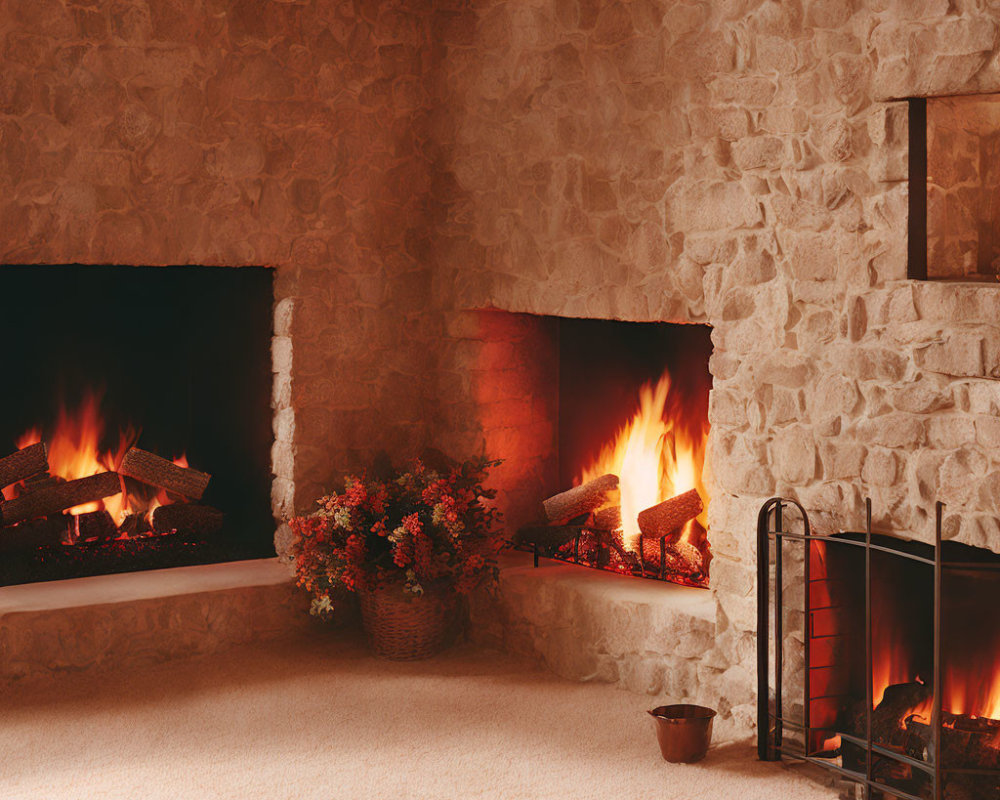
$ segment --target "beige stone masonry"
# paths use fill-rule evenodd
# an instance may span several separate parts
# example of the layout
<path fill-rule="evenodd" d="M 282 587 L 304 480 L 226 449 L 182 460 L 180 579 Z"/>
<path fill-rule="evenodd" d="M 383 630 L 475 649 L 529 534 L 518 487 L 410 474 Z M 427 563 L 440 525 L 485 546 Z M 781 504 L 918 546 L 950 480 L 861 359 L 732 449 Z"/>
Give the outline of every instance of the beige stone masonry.
<path fill-rule="evenodd" d="M 292 581 L 287 569 L 272 559 L 248 561 L 101 576 L 36 584 L 0 587 L 0 681 L 47 674 L 113 667 L 120 669 L 219 650 L 236 644 L 290 636 L 314 624 L 308 614 L 308 600 Z"/>

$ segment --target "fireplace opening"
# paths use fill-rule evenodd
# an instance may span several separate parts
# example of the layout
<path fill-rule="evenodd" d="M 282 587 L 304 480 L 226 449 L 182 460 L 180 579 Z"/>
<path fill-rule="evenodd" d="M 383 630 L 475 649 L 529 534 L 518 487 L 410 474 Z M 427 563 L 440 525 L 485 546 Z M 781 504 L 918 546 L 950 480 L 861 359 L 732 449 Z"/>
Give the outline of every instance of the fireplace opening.
<path fill-rule="evenodd" d="M 559 319 L 558 438 L 559 493 L 544 501 L 545 523 L 525 529 L 522 536 L 539 554 L 627 574 L 657 578 L 707 588 L 711 558 L 707 529 L 707 492 L 705 488 L 705 448 L 708 431 L 708 398 L 712 382 L 707 363 L 712 350 L 709 326 L 665 323 L 640 323 L 585 319 Z"/>
<path fill-rule="evenodd" d="M 0 454 L 9 468 L 0 509 L 0 585 L 156 568 L 272 556 L 274 525 L 270 507 L 272 272 L 264 268 L 69 266 L 0 267 L 0 290 L 7 301 L 0 325 L 6 347 L 4 369 L 8 390 L 0 399 Z"/>
<path fill-rule="evenodd" d="M 761 756 L 791 756 L 820 762 L 878 791 L 872 797 L 932 798 L 936 800 L 1000 797 L 1000 623 L 993 612 L 1000 597 L 1000 554 L 948 540 L 932 545 L 884 534 L 842 533 L 826 537 L 790 535 L 779 514 L 771 517 L 770 544 L 762 556 L 769 561 L 770 580 L 763 598 L 761 647 L 774 649 L 774 672 L 764 657 L 762 674 L 770 679 L 762 688 Z M 804 602 L 800 626 L 795 609 L 797 599 Z M 774 606 L 768 611 L 769 593 Z"/>

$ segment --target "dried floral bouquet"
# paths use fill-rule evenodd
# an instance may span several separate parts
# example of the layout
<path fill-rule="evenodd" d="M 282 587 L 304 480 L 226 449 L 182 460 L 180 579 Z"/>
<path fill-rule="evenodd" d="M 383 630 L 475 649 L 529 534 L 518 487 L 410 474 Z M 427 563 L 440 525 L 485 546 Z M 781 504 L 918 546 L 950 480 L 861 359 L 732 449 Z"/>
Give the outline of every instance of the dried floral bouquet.
<path fill-rule="evenodd" d="M 384 480 L 355 476 L 346 477 L 343 491 L 331 493 L 318 501 L 319 509 L 310 515 L 296 517 L 289 522 L 296 537 L 295 562 L 298 584 L 312 594 L 312 614 L 324 616 L 332 612 L 334 599 L 344 589 L 354 592 L 371 592 L 387 586 L 399 586 L 411 596 L 420 596 L 428 589 L 444 587 L 465 595 L 485 579 L 497 577 L 497 554 L 504 544 L 499 532 L 500 513 L 492 506 L 496 491 L 483 486 L 490 469 L 501 462 L 478 458 L 438 472 L 418 461 L 408 470 Z"/>

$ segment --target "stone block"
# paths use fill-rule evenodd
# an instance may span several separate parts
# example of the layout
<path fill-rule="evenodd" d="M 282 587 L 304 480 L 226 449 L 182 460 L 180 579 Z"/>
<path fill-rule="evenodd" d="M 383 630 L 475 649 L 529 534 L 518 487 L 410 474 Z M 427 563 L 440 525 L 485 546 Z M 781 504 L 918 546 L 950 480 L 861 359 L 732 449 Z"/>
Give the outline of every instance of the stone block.
<path fill-rule="evenodd" d="M 900 412 L 895 412 L 872 419 L 860 422 L 857 427 L 858 437 L 864 441 L 890 448 L 907 448 L 914 449 L 923 445 L 926 440 L 926 421 L 919 416 Z"/>
<path fill-rule="evenodd" d="M 735 391 L 727 390 L 713 389 L 710 395 L 709 414 L 709 420 L 713 425 L 718 424 L 739 429 L 746 426 L 747 422 L 746 407 L 746 400 Z"/>
<path fill-rule="evenodd" d="M 918 380 L 892 390 L 890 394 L 892 403 L 895 408 L 901 411 L 916 413 L 927 413 L 949 408 L 954 405 L 951 390 L 948 386 L 942 386 L 936 381 L 929 379 L 918 379 Z"/>
<path fill-rule="evenodd" d="M 962 450 L 949 454 L 942 463 L 938 476 L 938 499 L 958 509 L 966 508 L 975 500 L 977 487 L 988 485 L 989 479 L 983 481 L 989 466 L 989 462 L 984 455 L 974 450 Z"/>
<path fill-rule="evenodd" d="M 907 359 L 897 351 L 879 347 L 853 346 L 845 349 L 835 345 L 828 350 L 832 362 L 840 364 L 845 374 L 862 381 L 877 381 L 898 382 L 904 377 L 908 364 Z"/>
<path fill-rule="evenodd" d="M 869 451 L 863 467 L 862 478 L 868 484 L 885 487 L 893 485 L 896 481 L 899 474 L 899 459 L 893 451 L 881 448 L 874 448 Z"/>
<path fill-rule="evenodd" d="M 818 422 L 842 415 L 851 416 L 858 407 L 861 397 L 855 381 L 837 375 L 832 374 L 824 376 L 817 381 L 805 387 L 806 406 L 813 420 Z"/>
<path fill-rule="evenodd" d="M 780 166 L 784 159 L 784 144 L 781 139 L 771 136 L 747 136 L 733 143 L 732 150 L 733 159 L 737 167 L 742 170 L 767 169 L 774 169 Z"/>
<path fill-rule="evenodd" d="M 511 554 L 504 558 L 499 582 L 488 603 L 472 603 L 474 629 L 482 619 L 487 626 L 500 619 L 504 643 L 518 642 L 521 651 L 541 659 L 555 672 L 571 679 L 614 682 L 630 690 L 651 693 L 660 692 L 667 675 L 685 674 L 689 664 L 713 645 L 715 630 L 715 603 L 709 593 L 545 561 L 539 569 L 532 569 L 528 554 Z"/>
<path fill-rule="evenodd" d="M 983 347 L 983 337 L 976 334 L 967 333 L 949 335 L 941 340 L 915 349 L 915 360 L 920 367 L 929 371 L 955 376 L 984 376 L 985 370 Z"/>
<path fill-rule="evenodd" d="M 975 414 L 1000 414 L 1000 383 L 995 381 L 981 380 L 958 385 L 964 389 L 968 402 L 968 410 Z"/>
<path fill-rule="evenodd" d="M 993 450 L 1000 453 L 1000 418 L 993 416 L 981 416 L 975 418 L 974 422 L 975 426 L 976 440 L 979 444 L 989 450 Z"/>
<path fill-rule="evenodd" d="M 271 369 L 274 373 L 291 375 L 292 370 L 292 340 L 287 336 L 276 336 L 271 341 Z"/>
<path fill-rule="evenodd" d="M 867 449 L 862 443 L 839 440 L 825 440 L 819 443 L 819 455 L 823 470 L 822 475 L 825 480 L 856 480 L 860 475 L 867 456 Z"/>
<path fill-rule="evenodd" d="M 788 253 L 789 271 L 798 280 L 830 281 L 836 279 L 838 272 L 838 250 L 830 235 L 815 233 L 786 234 Z"/>
<path fill-rule="evenodd" d="M 7 680 L 110 667 L 130 669 L 179 657 L 216 652 L 234 645 L 304 633 L 311 625 L 306 595 L 294 585 L 289 569 L 272 558 L 260 560 L 93 577 L 82 581 L 64 581 L 3 588 L 0 592 L 5 613 L 0 614 L 0 678 Z"/>
<path fill-rule="evenodd" d="M 814 372 L 814 362 L 807 354 L 790 350 L 786 350 L 765 357 L 755 368 L 754 372 L 756 377 L 761 383 L 770 384 L 792 388 L 801 388 L 811 378 Z"/>
<path fill-rule="evenodd" d="M 764 220 L 759 204 L 740 184 L 731 182 L 701 182 L 679 181 L 676 189 L 671 188 L 666 197 L 666 216 L 671 229 L 685 231 L 713 231 L 754 227 Z"/>
<path fill-rule="evenodd" d="M 950 414 L 941 416 L 934 416 L 927 422 L 928 442 L 932 447 L 944 449 L 964 448 L 970 445 L 976 441 L 976 432 L 974 419 L 968 416 L 957 414 Z"/>
<path fill-rule="evenodd" d="M 802 428 L 794 428 L 780 431 L 775 434 L 770 456 L 770 462 L 779 478 L 793 485 L 803 485 L 812 480 L 816 474 L 817 457 L 815 440 L 810 432 Z"/>

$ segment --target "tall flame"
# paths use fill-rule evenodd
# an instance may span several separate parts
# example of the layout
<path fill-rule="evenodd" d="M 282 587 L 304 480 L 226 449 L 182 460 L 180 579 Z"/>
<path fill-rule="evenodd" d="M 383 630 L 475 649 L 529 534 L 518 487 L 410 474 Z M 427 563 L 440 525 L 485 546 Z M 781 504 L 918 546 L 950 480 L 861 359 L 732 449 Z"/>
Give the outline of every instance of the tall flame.
<path fill-rule="evenodd" d="M 944 677 L 943 709 L 957 715 L 964 714 L 1000 720 L 1000 667 L 994 668 L 992 676 L 982 678 L 966 665 L 951 664 L 945 667 Z"/>
<path fill-rule="evenodd" d="M 942 678 L 942 711 L 947 714 L 983 717 L 1000 721 L 1000 669 L 995 662 L 977 664 L 977 658 L 965 649 L 961 658 L 951 651 L 946 652 Z M 873 639 L 872 699 L 874 708 L 881 703 L 887 688 L 894 685 L 915 682 L 925 683 L 931 676 L 919 674 L 915 653 L 906 636 L 891 618 L 883 624 L 876 618 Z M 926 722 L 931 722 L 933 698 L 928 699 L 910 710 L 903 716 L 916 715 Z M 979 644 L 986 643 L 986 650 L 978 654 L 978 659 L 989 660 L 989 638 L 984 630 Z M 905 606 L 901 605 L 892 608 L 895 614 L 905 613 Z M 884 604 L 881 607 L 884 613 L 888 608 Z M 992 657 L 996 659 L 1000 654 L 994 652 Z M 967 648 L 971 643 L 967 642 L 962 646 Z"/>
<path fill-rule="evenodd" d="M 595 460 L 582 471 L 578 482 L 582 483 L 608 473 L 618 475 L 620 483 L 620 501 L 624 546 L 636 552 L 639 546 L 638 514 L 647 508 L 691 489 L 696 489 L 707 502 L 703 476 L 707 423 L 694 410 L 684 408 L 677 394 L 671 392 L 671 376 L 665 372 L 658 382 L 643 385 L 639 392 L 639 408 L 633 416 L 602 449 Z M 697 520 L 706 525 L 706 511 Z M 691 530 L 690 523 L 684 533 L 685 538 Z"/>

